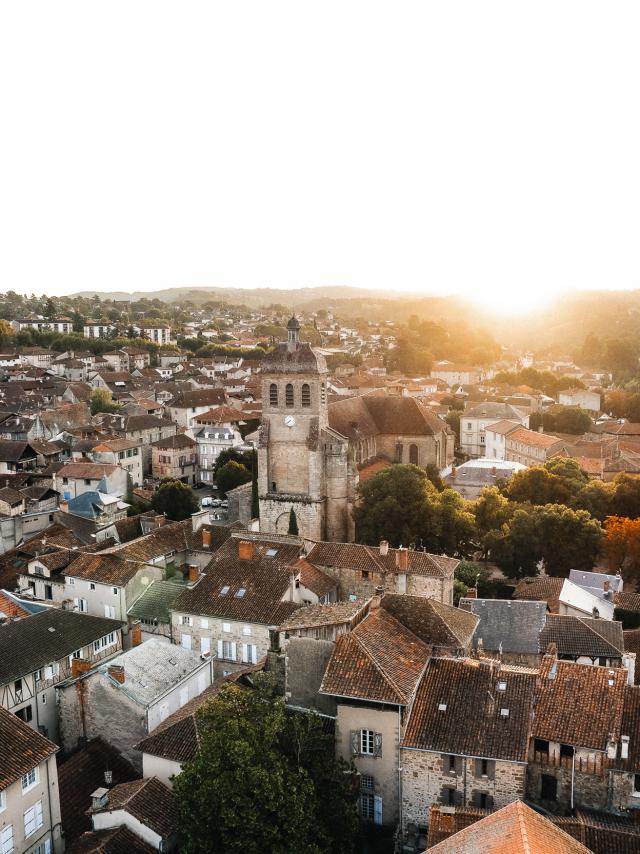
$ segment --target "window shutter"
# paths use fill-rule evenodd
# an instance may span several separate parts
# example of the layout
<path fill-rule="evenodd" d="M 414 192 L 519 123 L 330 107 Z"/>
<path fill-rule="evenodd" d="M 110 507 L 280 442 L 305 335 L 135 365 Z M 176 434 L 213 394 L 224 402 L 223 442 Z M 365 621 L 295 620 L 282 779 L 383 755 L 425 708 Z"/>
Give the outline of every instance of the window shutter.
<path fill-rule="evenodd" d="M 377 826 L 382 824 L 382 797 L 375 794 L 374 799 L 374 822 Z"/>
<path fill-rule="evenodd" d="M 454 805 L 457 806 L 462 806 L 463 802 L 463 795 L 462 791 L 455 790 L 454 795 Z"/>
<path fill-rule="evenodd" d="M 488 794 L 487 793 L 486 802 L 486 807 L 489 809 L 493 809 L 494 805 L 494 800 L 492 795 Z"/>
<path fill-rule="evenodd" d="M 442 773 L 445 775 L 449 773 L 449 754 L 441 754 L 442 769 Z"/>
<path fill-rule="evenodd" d="M 487 763 L 487 771 L 488 777 L 491 781 L 495 779 L 495 765 L 496 765 L 495 761 L 492 760 Z"/>
<path fill-rule="evenodd" d="M 449 787 L 443 786 L 440 793 L 440 803 L 443 805 L 449 805 L 449 797 L 448 793 L 449 791 Z"/>
<path fill-rule="evenodd" d="M 237 646 L 236 642 L 232 642 L 231 647 L 231 657 L 233 661 L 237 661 Z"/>
<path fill-rule="evenodd" d="M 374 757 L 382 757 L 382 733 L 374 733 Z"/>
<path fill-rule="evenodd" d="M 360 745 L 360 732 L 356 730 L 351 731 L 351 753 L 354 755 L 358 755 L 360 751 L 359 749 Z"/>
<path fill-rule="evenodd" d="M 79 605 L 79 600 L 76 596 L 73 600 L 74 604 L 74 608 L 76 608 L 77 609 Z"/>
<path fill-rule="evenodd" d="M 255 645 L 250 645 L 251 653 L 251 663 L 256 665 L 257 661 L 257 646 Z"/>
<path fill-rule="evenodd" d="M 223 644 L 222 640 L 218 640 L 217 643 L 217 657 L 222 660 L 223 654 Z"/>
<path fill-rule="evenodd" d="M 480 794 L 477 790 L 473 790 L 472 793 L 472 806 L 478 808 L 480 805 Z"/>
<path fill-rule="evenodd" d="M 477 778 L 482 776 L 482 760 L 478 759 L 474 759 L 474 776 Z"/>
<path fill-rule="evenodd" d="M 248 649 L 248 645 L 244 643 L 242 645 L 242 662 L 244 663 L 248 663 L 249 661 Z"/>
<path fill-rule="evenodd" d="M 456 756 L 455 761 L 455 767 L 456 775 L 461 775 L 463 772 L 463 757 L 459 756 Z"/>

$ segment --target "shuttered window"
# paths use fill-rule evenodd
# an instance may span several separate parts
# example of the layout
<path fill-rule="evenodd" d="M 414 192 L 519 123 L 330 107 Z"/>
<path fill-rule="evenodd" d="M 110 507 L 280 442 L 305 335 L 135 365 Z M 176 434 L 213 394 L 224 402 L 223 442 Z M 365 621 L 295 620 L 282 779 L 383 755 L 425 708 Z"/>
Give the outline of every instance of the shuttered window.
<path fill-rule="evenodd" d="M 43 826 L 43 817 L 42 802 L 38 801 L 31 807 L 24 812 L 24 828 L 25 838 L 27 838 L 37 831 L 41 827 Z"/>
<path fill-rule="evenodd" d="M 13 854 L 14 850 L 13 827 L 12 825 L 5 825 L 0 831 L 0 854 Z"/>
<path fill-rule="evenodd" d="M 287 407 L 294 407 L 294 389 L 292 384 L 288 383 L 285 388 L 285 403 Z"/>
<path fill-rule="evenodd" d="M 382 734 L 366 729 L 352 731 L 351 736 L 351 749 L 353 755 L 359 755 L 379 757 L 382 756 Z"/>
<path fill-rule="evenodd" d="M 309 407 L 311 404 L 311 394 L 310 387 L 308 383 L 304 383 L 301 388 L 301 402 L 303 407 Z"/>
<path fill-rule="evenodd" d="M 269 389 L 269 397 L 270 405 L 274 407 L 278 407 L 278 388 L 276 384 L 272 382 Z"/>

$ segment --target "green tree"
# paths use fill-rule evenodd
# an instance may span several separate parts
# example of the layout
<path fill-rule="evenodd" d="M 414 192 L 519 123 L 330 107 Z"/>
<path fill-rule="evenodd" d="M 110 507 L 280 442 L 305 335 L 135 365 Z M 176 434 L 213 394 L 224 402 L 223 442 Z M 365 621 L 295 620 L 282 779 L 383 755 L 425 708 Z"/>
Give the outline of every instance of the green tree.
<path fill-rule="evenodd" d="M 436 544 L 431 546 L 433 551 L 450 555 L 462 554 L 467 555 L 473 551 L 476 534 L 475 519 L 469 502 L 465 501 L 459 493 L 452 489 L 447 489 L 437 495 L 435 503 L 435 511 L 437 540 Z"/>
<path fill-rule="evenodd" d="M 593 517 L 602 523 L 611 513 L 611 507 L 615 491 L 615 485 L 597 480 L 591 480 L 579 490 L 570 503 L 571 508 L 575 510 L 585 510 Z"/>
<path fill-rule="evenodd" d="M 491 571 L 485 566 L 479 563 L 472 561 L 462 559 L 455 570 L 454 581 L 464 586 L 464 592 L 460 593 L 463 597 L 469 589 L 477 588 L 477 594 L 479 598 L 492 598 L 495 594 L 495 589 L 496 585 L 491 576 Z"/>
<path fill-rule="evenodd" d="M 252 479 L 251 471 L 242 464 L 234 460 L 230 460 L 216 470 L 215 477 L 217 486 L 221 493 L 225 494 L 236 487 L 248 482 Z"/>
<path fill-rule="evenodd" d="M 592 425 L 592 420 L 586 411 L 578 407 L 556 405 L 551 407 L 543 413 L 542 422 L 545 432 L 573 434 L 578 435 L 589 431 Z"/>
<path fill-rule="evenodd" d="M 623 517 L 634 518 L 640 517 L 640 477 L 632 474 L 622 473 L 617 475 L 613 482 L 614 490 L 610 508 L 610 515 Z"/>
<path fill-rule="evenodd" d="M 217 471 L 229 461 L 234 461 L 242 465 L 250 471 L 257 469 L 257 455 L 255 450 L 240 451 L 234 448 L 230 448 L 220 452 L 216 460 L 213 471 L 215 477 Z"/>
<path fill-rule="evenodd" d="M 96 388 L 92 393 L 90 399 L 90 410 L 92 415 L 99 413 L 114 413 L 119 411 L 121 407 L 117 402 L 113 401 L 111 391 L 103 388 Z"/>
<path fill-rule="evenodd" d="M 185 764 L 173 786 L 179 809 L 183 852 L 187 854 L 263 854 L 318 854 L 325 851 L 343 854 L 352 852 L 357 828 L 351 776 L 346 763 L 333 760 L 333 746 L 323 734 L 318 718 L 286 713 L 283 701 L 275 698 L 268 679 L 260 674 L 255 678 L 256 690 L 251 690 L 232 685 L 223 687 L 218 696 L 199 710 L 200 750 L 196 758 Z"/>
<path fill-rule="evenodd" d="M 507 483 L 505 491 L 507 497 L 510 501 L 518 503 L 544 504 L 551 503 L 566 503 L 570 496 L 569 489 L 563 478 L 551 473 L 543 467 L 531 467 L 515 473 Z"/>
<path fill-rule="evenodd" d="M 151 503 L 154 510 L 165 515 L 173 521 L 180 521 L 187 518 L 200 509 L 199 501 L 193 490 L 189 485 L 177 480 L 166 479 L 161 482 L 152 497 Z"/>
<path fill-rule="evenodd" d="M 353 512 L 358 541 L 374 545 L 385 539 L 394 547 L 419 541 L 428 529 L 433 530 L 437 491 L 428 478 L 424 470 L 412 465 L 393 465 L 379 472 L 358 486 L 359 500 Z"/>
<path fill-rule="evenodd" d="M 294 536 L 298 536 L 299 532 L 297 520 L 295 512 L 292 506 L 290 509 L 289 521 L 288 526 L 288 534 Z"/>

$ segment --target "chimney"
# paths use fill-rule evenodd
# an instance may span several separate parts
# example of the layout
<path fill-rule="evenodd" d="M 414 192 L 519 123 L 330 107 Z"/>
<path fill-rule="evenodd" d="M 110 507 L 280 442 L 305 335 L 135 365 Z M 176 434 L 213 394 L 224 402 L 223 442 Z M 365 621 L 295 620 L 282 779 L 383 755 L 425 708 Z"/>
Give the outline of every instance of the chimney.
<path fill-rule="evenodd" d="M 240 560 L 252 560 L 253 556 L 253 542 L 244 540 L 239 540 L 238 547 L 238 555 Z"/>
<path fill-rule="evenodd" d="M 496 477 L 497 473 L 497 469 L 496 466 L 492 466 L 491 471 L 491 475 L 492 477 Z"/>
<path fill-rule="evenodd" d="M 621 735 L 621 747 L 620 751 L 621 759 L 628 759 L 629 755 L 629 745 L 630 737 L 626 735 Z"/>
<path fill-rule="evenodd" d="M 386 540 L 380 540 L 379 552 L 381 556 L 385 556 L 388 554 L 389 546 L 389 542 Z"/>
<path fill-rule="evenodd" d="M 396 551 L 396 566 L 400 571 L 405 572 L 408 570 L 409 556 L 408 549 L 401 547 Z"/>
<path fill-rule="evenodd" d="M 203 527 L 202 530 L 202 542 L 203 548 L 210 548 L 211 544 L 211 530 L 207 528 Z"/>
<path fill-rule="evenodd" d="M 451 476 L 451 479 L 455 479 L 455 478 L 457 474 L 457 468 L 456 466 L 452 466 L 450 478 Z"/>
<path fill-rule="evenodd" d="M 108 668 L 108 675 L 120 684 L 125 684 L 125 670 L 123 665 L 110 664 Z"/>
<path fill-rule="evenodd" d="M 108 806 L 109 798 L 109 790 L 102 787 L 95 790 L 91 795 L 91 805 L 90 812 L 96 812 L 104 809 Z"/>
<path fill-rule="evenodd" d="M 608 598 L 608 596 L 610 588 L 610 583 L 608 579 L 603 580 L 603 591 L 605 595 L 605 598 Z"/>
<path fill-rule="evenodd" d="M 380 586 L 377 586 L 373 595 L 370 601 L 369 612 L 379 609 L 381 600 L 384 595 L 384 587 Z"/>
<path fill-rule="evenodd" d="M 477 591 L 475 587 L 471 587 L 473 588 L 468 588 L 464 598 L 472 599 L 476 599 L 477 597 Z"/>
<path fill-rule="evenodd" d="M 132 624 L 131 629 L 131 644 L 132 648 L 140 645 L 142 642 L 141 621 L 137 620 Z"/>
<path fill-rule="evenodd" d="M 190 564 L 188 567 L 188 583 L 193 584 L 197 583 L 200 578 L 200 567 L 196 564 Z"/>
<path fill-rule="evenodd" d="M 72 678 L 78 678 L 82 674 L 88 672 L 91 668 L 91 663 L 87 659 L 79 658 L 72 658 L 71 671 Z"/>

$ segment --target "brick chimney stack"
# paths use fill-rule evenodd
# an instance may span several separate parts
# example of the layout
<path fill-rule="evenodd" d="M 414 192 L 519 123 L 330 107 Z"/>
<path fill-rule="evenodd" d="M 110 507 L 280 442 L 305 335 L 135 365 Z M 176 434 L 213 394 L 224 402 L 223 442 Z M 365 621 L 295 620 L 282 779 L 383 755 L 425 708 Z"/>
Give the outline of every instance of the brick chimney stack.
<path fill-rule="evenodd" d="M 110 664 L 108 668 L 108 675 L 120 684 L 125 684 L 125 670 L 123 665 Z"/>
<path fill-rule="evenodd" d="M 138 620 L 133 623 L 131 627 L 131 644 L 132 648 L 138 646 L 142 643 L 142 639 L 141 622 Z"/>
<path fill-rule="evenodd" d="M 408 570 L 409 560 L 409 556 L 408 549 L 400 547 L 396 552 L 396 565 L 401 572 L 405 572 Z"/>
<path fill-rule="evenodd" d="M 91 668 L 91 664 L 89 660 L 81 658 L 72 658 L 71 669 L 72 678 L 77 678 L 84 673 L 88 672 Z"/>
<path fill-rule="evenodd" d="M 475 599 L 477 598 L 477 591 L 475 587 L 473 587 L 468 589 L 466 593 L 464 598 Z"/>
<path fill-rule="evenodd" d="M 244 540 L 239 540 L 238 547 L 238 555 L 240 560 L 252 560 L 253 556 L 253 542 Z"/>
<path fill-rule="evenodd" d="M 203 548 L 210 548 L 211 544 L 211 530 L 204 527 L 202 529 L 202 542 Z"/>

